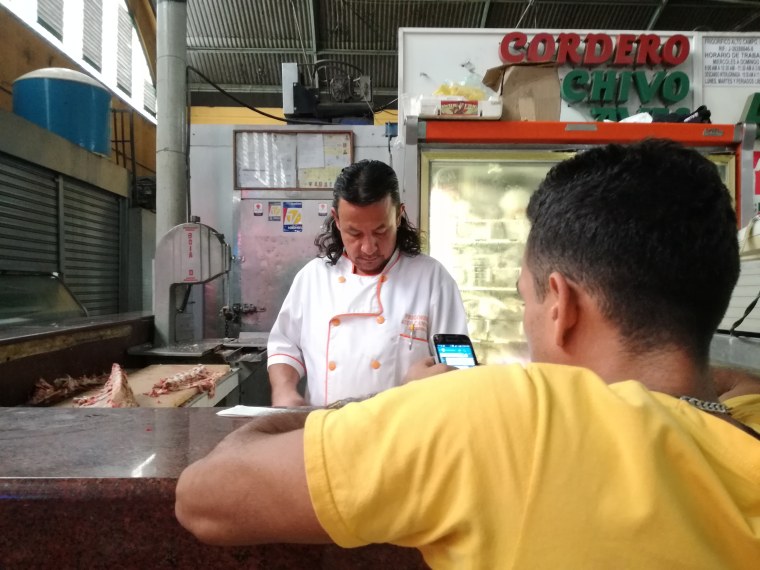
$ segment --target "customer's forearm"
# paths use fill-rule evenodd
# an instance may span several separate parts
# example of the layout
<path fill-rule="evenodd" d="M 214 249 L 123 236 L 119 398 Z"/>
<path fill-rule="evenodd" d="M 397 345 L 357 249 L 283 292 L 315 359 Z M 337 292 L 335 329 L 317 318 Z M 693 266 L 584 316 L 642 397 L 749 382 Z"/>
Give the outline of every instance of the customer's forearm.
<path fill-rule="evenodd" d="M 272 394 L 272 405 L 288 407 L 305 405 L 306 401 L 299 394 L 297 388 L 300 377 L 298 371 L 294 368 L 286 364 L 273 364 L 268 370 L 270 383 Z"/>

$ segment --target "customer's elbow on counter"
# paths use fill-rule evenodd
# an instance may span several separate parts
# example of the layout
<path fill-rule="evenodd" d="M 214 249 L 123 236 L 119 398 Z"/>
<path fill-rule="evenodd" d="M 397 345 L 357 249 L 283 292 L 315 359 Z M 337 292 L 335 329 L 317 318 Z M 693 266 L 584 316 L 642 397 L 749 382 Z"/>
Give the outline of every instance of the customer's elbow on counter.
<path fill-rule="evenodd" d="M 177 485 L 175 497 L 175 516 L 180 524 L 200 541 L 206 544 L 220 546 L 226 546 L 230 544 L 222 526 L 209 509 L 210 505 L 206 503 L 207 494 L 194 488 L 191 476 L 186 472 L 180 476 Z"/>

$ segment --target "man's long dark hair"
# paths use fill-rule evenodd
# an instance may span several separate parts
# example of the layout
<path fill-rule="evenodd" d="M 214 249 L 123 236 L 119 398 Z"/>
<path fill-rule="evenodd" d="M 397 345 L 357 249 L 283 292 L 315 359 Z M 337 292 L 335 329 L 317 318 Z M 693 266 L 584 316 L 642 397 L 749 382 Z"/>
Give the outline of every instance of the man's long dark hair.
<path fill-rule="evenodd" d="M 526 262 L 534 277 L 534 284 L 541 299 L 546 293 L 549 274 L 555 270 L 586 287 L 596 297 L 605 316 L 617 325 L 632 353 L 672 347 L 686 348 L 700 364 L 707 364 L 710 341 L 725 312 L 739 273 L 739 262 L 736 220 L 729 193 L 719 175 L 716 166 L 698 152 L 666 140 L 648 140 L 627 146 L 611 145 L 591 149 L 553 167 L 531 199 L 526 213 L 532 224 L 526 247 Z"/>
<path fill-rule="evenodd" d="M 401 205 L 398 179 L 393 169 L 383 162 L 374 160 L 362 160 L 343 169 L 335 182 L 333 196 L 333 207 L 339 212 L 339 200 L 342 199 L 355 205 L 367 205 L 375 203 L 390 195 L 396 210 Z M 325 257 L 331 265 L 335 265 L 343 253 L 344 245 L 334 219 L 331 214 L 324 223 L 324 231 L 317 236 L 314 243 L 319 249 L 319 257 Z M 405 212 L 401 217 L 399 226 L 397 230 L 396 247 L 403 253 L 410 256 L 417 256 L 421 251 L 420 235 L 418 231 L 409 221 Z"/>

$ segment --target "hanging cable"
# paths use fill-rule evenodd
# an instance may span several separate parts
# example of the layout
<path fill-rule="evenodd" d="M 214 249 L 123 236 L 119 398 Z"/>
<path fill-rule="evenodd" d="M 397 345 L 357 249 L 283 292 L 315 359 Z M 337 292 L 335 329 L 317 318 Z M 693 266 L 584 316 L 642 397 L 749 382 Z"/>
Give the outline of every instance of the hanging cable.
<path fill-rule="evenodd" d="M 261 110 L 253 106 L 248 104 L 241 99 L 226 90 L 211 80 L 199 70 L 192 66 L 188 65 L 186 69 L 193 72 L 210 85 L 226 96 L 240 105 L 268 118 L 287 123 L 310 125 L 334 125 L 330 122 L 314 120 L 304 120 L 300 119 L 279 117 Z M 368 104 L 372 113 L 382 112 L 399 99 L 395 98 L 381 107 L 374 109 Z"/>
<path fill-rule="evenodd" d="M 268 118 L 287 123 L 311 125 L 330 125 L 334 123 L 322 121 L 310 120 L 290 119 L 277 116 L 263 111 L 246 103 L 242 100 L 212 81 L 197 69 L 191 66 L 187 66 L 188 70 L 192 71 L 217 90 L 240 105 Z"/>
<path fill-rule="evenodd" d="M 534 2 L 534 0 L 529 0 L 528 4 L 519 19 L 517 23 L 514 27 L 517 29 L 519 28 L 525 16 L 532 6 Z"/>
<path fill-rule="evenodd" d="M 752 311 L 756 307 L 757 303 L 760 298 L 760 292 L 755 296 L 755 297 L 750 303 L 745 310 L 742 316 L 732 324 L 728 332 L 730 336 L 740 336 L 740 334 L 745 334 L 740 331 L 737 332 L 736 329 L 745 319 Z"/>
<path fill-rule="evenodd" d="M 306 54 L 305 46 L 298 16 L 293 0 L 290 0 L 290 5 L 293 13 L 293 17 L 295 22 L 298 35 L 300 41 L 301 47 L 305 62 L 308 62 L 307 52 Z"/>
<path fill-rule="evenodd" d="M 396 97 L 396 98 L 381 106 L 377 108 L 373 109 L 373 113 L 378 113 L 384 111 L 394 103 L 398 101 L 398 97 Z"/>

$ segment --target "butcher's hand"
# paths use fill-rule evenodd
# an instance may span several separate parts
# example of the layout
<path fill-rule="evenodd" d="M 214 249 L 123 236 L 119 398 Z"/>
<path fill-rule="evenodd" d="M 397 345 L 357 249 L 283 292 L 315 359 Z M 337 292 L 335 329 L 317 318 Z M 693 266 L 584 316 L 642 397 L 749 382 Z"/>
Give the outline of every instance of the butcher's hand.
<path fill-rule="evenodd" d="M 404 379 L 405 383 L 447 372 L 457 370 L 456 368 L 445 364 L 437 364 L 432 356 L 413 363 L 408 370 Z"/>

